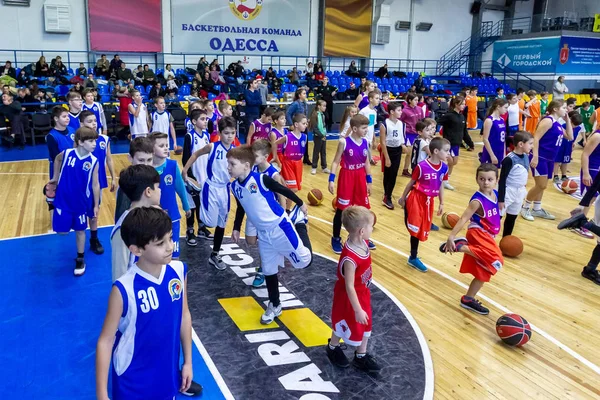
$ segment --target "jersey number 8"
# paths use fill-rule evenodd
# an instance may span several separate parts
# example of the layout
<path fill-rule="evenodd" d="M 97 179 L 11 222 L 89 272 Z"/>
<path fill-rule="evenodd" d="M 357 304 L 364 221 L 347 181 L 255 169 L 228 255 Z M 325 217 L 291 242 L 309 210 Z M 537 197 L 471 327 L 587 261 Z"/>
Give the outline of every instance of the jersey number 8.
<path fill-rule="evenodd" d="M 147 291 L 143 290 L 138 291 L 138 297 L 141 301 L 140 308 L 143 313 L 148 313 L 151 309 L 155 310 L 159 307 L 159 303 L 157 294 L 154 287 L 148 287 Z"/>

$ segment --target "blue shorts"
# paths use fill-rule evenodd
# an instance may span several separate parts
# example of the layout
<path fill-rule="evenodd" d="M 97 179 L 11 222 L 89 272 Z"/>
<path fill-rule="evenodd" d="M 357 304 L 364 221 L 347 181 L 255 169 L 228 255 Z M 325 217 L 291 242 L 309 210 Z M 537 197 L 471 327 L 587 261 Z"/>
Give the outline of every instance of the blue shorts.
<path fill-rule="evenodd" d="M 94 205 L 93 192 L 91 198 L 91 203 L 90 208 L 87 213 L 88 218 L 94 218 L 94 212 L 93 207 L 94 209 Z M 102 189 L 100 189 L 99 204 L 98 203 L 99 207 L 101 205 L 102 197 Z"/>
<path fill-rule="evenodd" d="M 172 257 L 175 258 L 179 258 L 180 254 L 180 220 L 177 220 L 172 222 L 172 234 L 173 244 L 174 244 Z"/>
<path fill-rule="evenodd" d="M 63 209 L 55 208 L 53 216 L 52 227 L 55 232 L 60 233 L 67 233 L 72 230 L 77 231 L 85 231 L 87 228 L 87 216 L 85 212 L 79 215 L 73 214 L 68 211 Z"/>
<path fill-rule="evenodd" d="M 553 177 L 554 165 L 554 161 L 538 157 L 538 164 L 535 168 L 531 167 L 533 177 L 544 176 L 550 179 Z"/>
<path fill-rule="evenodd" d="M 567 164 L 571 162 L 571 158 L 573 146 L 573 141 L 563 140 L 561 145 L 558 151 L 554 161 L 558 163 L 562 163 Z"/>
<path fill-rule="evenodd" d="M 508 136 L 511 137 L 512 137 L 516 134 L 515 133 L 519 131 L 519 127 L 518 125 L 516 126 L 509 126 L 508 132 Z"/>
<path fill-rule="evenodd" d="M 418 134 L 414 133 L 407 133 L 405 134 L 406 138 L 406 145 L 408 146 L 412 146 L 414 143 L 418 136 Z"/>
<path fill-rule="evenodd" d="M 453 157 L 457 157 L 459 156 L 459 152 L 460 146 L 458 145 L 454 146 L 451 146 L 450 149 L 450 155 Z"/>

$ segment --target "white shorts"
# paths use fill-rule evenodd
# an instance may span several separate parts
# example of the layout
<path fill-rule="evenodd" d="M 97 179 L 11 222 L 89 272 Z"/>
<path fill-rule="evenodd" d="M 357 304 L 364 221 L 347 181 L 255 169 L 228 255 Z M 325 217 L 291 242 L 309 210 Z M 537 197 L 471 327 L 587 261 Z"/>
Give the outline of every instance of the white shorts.
<path fill-rule="evenodd" d="M 369 129 L 365 137 L 369 145 L 370 146 L 371 146 L 375 135 L 374 136 L 374 132 L 371 132 Z"/>
<path fill-rule="evenodd" d="M 206 181 L 202 188 L 201 197 L 200 220 L 208 227 L 213 228 L 217 226 L 221 228 L 225 228 L 230 208 L 230 193 L 228 185 L 222 187 L 212 186 Z"/>
<path fill-rule="evenodd" d="M 247 219 L 246 218 L 245 235 L 246 236 L 256 237 L 257 235 L 257 230 L 255 226 Z"/>
<path fill-rule="evenodd" d="M 505 207 L 501 214 L 502 215 L 508 214 L 513 215 L 518 215 L 522 207 L 523 201 L 527 195 L 527 191 L 525 187 L 513 187 L 507 186 L 505 196 Z"/>
<path fill-rule="evenodd" d="M 261 260 L 261 264 L 264 275 L 268 276 L 277 274 L 279 267 L 284 267 L 284 259 L 287 259 L 293 267 L 299 269 L 307 267 L 310 263 L 312 258 L 310 250 L 304 246 L 294 226 L 286 214 L 280 222 L 278 227 L 268 231 L 261 231 L 257 234 L 260 238 L 258 242 L 259 252 Z"/>

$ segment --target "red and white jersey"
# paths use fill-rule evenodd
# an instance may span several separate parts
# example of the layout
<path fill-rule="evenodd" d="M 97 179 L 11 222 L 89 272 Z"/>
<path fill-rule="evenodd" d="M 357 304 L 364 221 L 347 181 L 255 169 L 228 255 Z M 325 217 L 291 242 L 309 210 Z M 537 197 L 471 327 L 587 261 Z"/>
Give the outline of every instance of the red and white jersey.
<path fill-rule="evenodd" d="M 345 278 L 343 274 L 343 266 L 346 261 L 349 261 L 356 266 L 354 286 L 357 293 L 369 292 L 369 287 L 371 283 L 372 277 L 371 255 L 368 249 L 366 255 L 359 254 L 353 249 L 349 245 L 348 241 L 346 241 L 341 254 L 337 270 L 337 281 L 335 285 L 334 291 L 345 291 Z"/>

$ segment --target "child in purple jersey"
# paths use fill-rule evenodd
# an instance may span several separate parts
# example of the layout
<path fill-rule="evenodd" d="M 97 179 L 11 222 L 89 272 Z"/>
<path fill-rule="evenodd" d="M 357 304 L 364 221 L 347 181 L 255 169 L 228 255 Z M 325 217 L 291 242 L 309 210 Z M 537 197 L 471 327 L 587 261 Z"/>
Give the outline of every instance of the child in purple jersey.
<path fill-rule="evenodd" d="M 370 92 L 376 89 L 375 83 L 367 79 L 362 86 L 361 84 L 361 92 L 355 100 L 354 104 L 358 109 L 358 111 L 365 107 L 369 105 L 369 99 L 368 97 Z"/>
<path fill-rule="evenodd" d="M 276 163 L 280 170 L 282 165 L 283 143 L 276 144 L 276 142 L 288 133 L 288 129 L 286 127 L 286 115 L 284 111 L 279 111 L 273 114 L 273 121 L 274 125 L 271 130 L 269 137 L 269 139 L 272 145 L 272 153 L 269 158 L 272 163 Z"/>
<path fill-rule="evenodd" d="M 266 107 L 262 113 L 260 118 L 252 122 L 249 129 L 247 143 L 251 144 L 257 140 L 264 139 L 269 140 L 271 130 L 272 118 L 274 112 L 272 108 Z"/>
<path fill-rule="evenodd" d="M 506 128 L 504 119 L 500 117 L 508 111 L 508 104 L 506 100 L 502 99 L 496 99 L 489 108 L 486 118 L 483 125 L 482 133 L 484 146 L 480 158 L 480 163 L 491 163 L 498 167 L 505 156 L 506 152 L 506 146 L 505 142 L 506 136 Z"/>
<path fill-rule="evenodd" d="M 479 189 L 471 198 L 468 206 L 450 234 L 447 241 L 440 246 L 440 251 L 444 253 L 460 252 L 465 254 L 460 268 L 460 273 L 468 273 L 474 276 L 466 293 L 461 299 L 461 307 L 482 315 L 488 315 L 490 311 L 474 298 L 478 292 L 486 282 L 502 268 L 504 261 L 502 254 L 494 238 L 500 231 L 501 219 L 498 201 L 498 195 L 495 189 L 498 179 L 498 169 L 494 165 L 487 163 L 479 166 L 476 173 L 476 177 Z M 455 238 L 467 222 L 469 223 L 466 238 Z"/>
<path fill-rule="evenodd" d="M 567 118 L 566 130 L 561 125 L 558 119 L 566 117 L 567 111 L 566 103 L 562 100 L 554 100 L 547 107 L 548 116 L 542 118 L 538 126 L 534 135 L 534 143 L 530 165 L 533 175 L 535 183 L 534 187 L 530 189 L 526 197 L 526 200 L 521 211 L 521 216 L 528 221 L 533 221 L 535 217 L 540 217 L 545 219 L 554 220 L 555 216 L 543 209 L 541 205 L 543 194 L 548 184 L 548 180 L 552 178 L 555 157 L 562 143 L 563 137 L 569 140 L 573 140 L 573 132 L 570 120 Z"/>
<path fill-rule="evenodd" d="M 569 111 L 568 115 L 568 119 L 570 119 L 573 130 L 573 139 L 571 140 L 563 139 L 561 146 L 555 158 L 554 171 L 554 177 L 553 182 L 557 183 L 568 180 L 567 175 L 567 166 L 572 162 L 571 156 L 578 136 L 580 132 L 585 136 L 585 131 L 581 132 L 583 125 L 583 119 L 581 114 L 577 111 Z M 561 177 L 558 176 L 559 169 L 561 173 Z"/>

